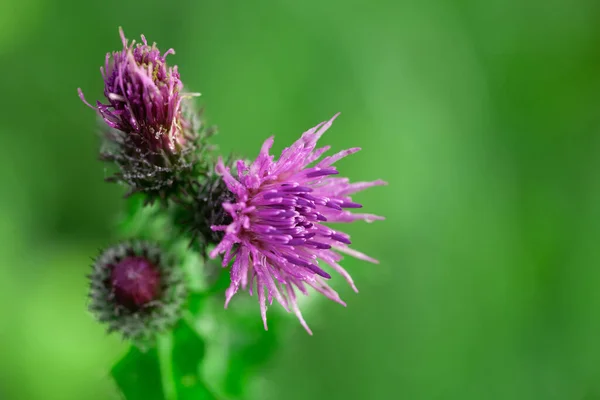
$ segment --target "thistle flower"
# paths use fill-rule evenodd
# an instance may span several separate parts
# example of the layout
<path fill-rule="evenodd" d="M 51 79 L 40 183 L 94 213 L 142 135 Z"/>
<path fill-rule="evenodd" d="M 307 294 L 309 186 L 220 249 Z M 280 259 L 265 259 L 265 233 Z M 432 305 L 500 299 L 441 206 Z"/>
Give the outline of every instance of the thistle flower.
<path fill-rule="evenodd" d="M 159 192 L 164 190 L 178 183 L 182 172 L 191 171 L 197 161 L 196 147 L 202 126 L 200 121 L 191 104 L 191 97 L 198 96 L 198 93 L 183 93 L 183 86 L 177 67 L 167 65 L 166 57 L 175 52 L 172 48 L 161 54 L 155 42 L 151 47 L 142 34 L 142 43 L 136 44 L 134 40 L 129 44 L 122 29 L 119 29 L 123 47 L 121 51 L 106 54 L 105 64 L 101 71 L 104 82 L 104 94 L 108 103 L 97 102 L 94 107 L 85 100 L 82 91 L 78 89 L 79 95 L 83 102 L 92 108 L 96 109 L 106 124 L 106 142 L 102 154 L 103 160 L 116 163 L 121 171 L 109 180 L 120 181 L 129 184 L 131 193 L 138 191 Z"/>
<path fill-rule="evenodd" d="M 173 326 L 178 319 L 181 306 L 185 297 L 185 290 L 180 273 L 162 253 L 156 245 L 145 242 L 134 241 L 122 243 L 104 250 L 95 261 L 90 278 L 90 309 L 99 321 L 108 324 L 108 332 L 119 331 L 125 339 L 130 339 L 142 346 L 153 338 L 155 334 Z"/>
<path fill-rule="evenodd" d="M 360 220 L 370 222 L 384 218 L 370 214 L 353 214 L 346 209 L 361 208 L 360 204 L 353 202 L 350 195 L 372 186 L 385 185 L 384 181 L 350 183 L 347 178 L 331 177 L 339 173 L 333 165 L 339 159 L 357 152 L 360 148 L 352 148 L 318 160 L 330 147 L 315 148 L 319 138 L 331 125 L 337 114 L 330 120 L 322 123 L 306 132 L 291 147 L 284 149 L 277 161 L 268 153 L 273 143 L 273 137 L 266 140 L 256 160 L 250 165 L 241 160 L 237 161 L 237 179 L 220 159 L 215 169 L 235 198 L 233 202 L 224 202 L 222 206 L 231 216 L 232 222 L 226 225 L 212 226 L 212 230 L 224 232 L 224 237 L 209 255 L 213 258 L 224 253 L 222 265 L 227 266 L 233 260 L 231 271 L 231 284 L 226 291 L 225 307 L 240 288 L 249 290 L 252 296 L 255 282 L 264 326 L 267 330 L 267 300 L 271 305 L 274 297 L 289 313 L 292 309 L 308 333 L 312 334 L 301 314 L 297 304 L 297 291 L 306 295 L 308 285 L 330 299 L 346 306 L 339 296 L 324 280 L 332 277 L 320 266 L 325 265 L 343 276 L 352 288 L 357 291 L 351 277 L 338 263 L 342 258 L 340 252 L 374 263 L 378 261 L 347 246 L 351 243 L 348 235 L 326 226 L 326 222 L 349 222 Z"/>
<path fill-rule="evenodd" d="M 184 144 L 186 140 L 182 127 L 181 114 L 182 91 L 183 87 L 177 67 L 167 67 L 166 56 L 176 53 L 171 48 L 162 55 L 156 45 L 149 46 L 145 37 L 141 36 L 143 44 L 135 44 L 135 40 L 129 45 L 121 27 L 119 30 L 124 49 L 119 52 L 107 53 L 104 66 L 101 71 L 105 84 L 104 94 L 108 101 L 108 105 L 98 101 L 96 108 L 86 102 L 80 88 L 79 95 L 85 103 L 98 111 L 108 126 L 130 135 L 139 148 L 155 152 L 162 150 L 174 153 L 178 145 Z M 198 94 L 187 94 L 193 96 Z"/>

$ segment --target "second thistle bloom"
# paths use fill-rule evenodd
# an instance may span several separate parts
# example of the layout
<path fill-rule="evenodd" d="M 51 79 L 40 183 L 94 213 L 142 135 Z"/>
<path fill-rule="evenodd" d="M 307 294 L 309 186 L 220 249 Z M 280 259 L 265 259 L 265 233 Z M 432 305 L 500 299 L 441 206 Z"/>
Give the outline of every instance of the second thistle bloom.
<path fill-rule="evenodd" d="M 237 178 L 232 174 L 229 168 L 219 159 L 216 169 L 233 195 L 235 201 L 223 203 L 223 207 L 232 218 L 228 225 L 213 226 L 213 230 L 223 232 L 225 236 L 211 253 L 211 258 L 224 253 L 223 266 L 227 266 L 233 260 L 231 271 L 231 284 L 226 293 L 226 306 L 240 287 L 253 293 L 255 283 L 265 329 L 267 328 L 266 315 L 267 304 L 275 299 L 288 311 L 293 310 L 306 330 L 311 333 L 297 306 L 297 292 L 307 294 L 307 287 L 312 287 L 330 299 L 345 305 L 338 295 L 325 281 L 331 277 L 325 269 L 330 269 L 342 275 L 356 292 L 352 279 L 339 263 L 343 253 L 374 263 L 378 261 L 348 247 L 351 241 L 348 235 L 327 226 L 327 222 L 349 222 L 360 220 L 370 222 L 384 218 L 372 214 L 352 213 L 347 210 L 363 207 L 351 199 L 350 195 L 372 186 L 385 185 L 384 181 L 350 183 L 347 178 L 333 177 L 339 173 L 333 164 L 340 159 L 361 150 L 355 147 L 320 159 L 330 146 L 316 148 L 317 141 L 332 124 L 337 115 L 330 120 L 320 124 L 304 133 L 301 138 L 283 152 L 277 161 L 268 153 L 274 141 L 272 137 L 265 141 L 256 160 L 249 165 L 240 159 L 236 164 Z"/>
<path fill-rule="evenodd" d="M 175 152 L 178 145 L 182 145 L 186 141 L 181 110 L 183 85 L 181 81 L 177 66 L 171 67 L 167 65 L 166 57 L 170 54 L 174 54 L 174 49 L 169 49 L 163 55 L 154 43 L 151 47 L 142 34 L 142 44 L 135 45 L 135 41 L 129 44 L 122 29 L 120 29 L 123 50 L 106 55 L 105 64 L 100 70 L 105 83 L 104 94 L 108 103 L 97 102 L 96 108 L 108 126 L 126 133 L 137 143 L 139 148 L 146 150 Z M 186 94 L 187 98 L 196 94 Z M 80 89 L 80 97 L 84 99 Z"/>
<path fill-rule="evenodd" d="M 199 94 L 183 92 L 183 85 L 177 67 L 167 65 L 167 56 L 175 53 L 172 48 L 161 54 L 155 43 L 150 46 L 142 34 L 142 43 L 129 42 L 120 28 L 120 34 L 123 46 L 122 50 L 107 54 L 101 71 L 104 82 L 105 103 L 98 101 L 94 107 L 86 101 L 80 89 L 78 94 L 87 105 L 97 110 L 106 125 L 106 142 L 101 154 L 104 161 L 114 162 L 121 171 L 109 179 L 129 184 L 130 193 L 141 191 L 163 197 L 181 192 L 181 184 L 194 175 L 194 168 L 198 166 L 202 150 L 198 148 L 202 125 L 198 115 L 194 110 L 190 99 Z"/>

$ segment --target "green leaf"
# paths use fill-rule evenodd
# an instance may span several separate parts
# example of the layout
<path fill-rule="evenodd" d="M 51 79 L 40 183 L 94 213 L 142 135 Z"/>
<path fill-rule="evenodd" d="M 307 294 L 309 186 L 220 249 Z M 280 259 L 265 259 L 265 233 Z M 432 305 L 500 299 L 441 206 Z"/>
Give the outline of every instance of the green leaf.
<path fill-rule="evenodd" d="M 204 293 L 189 293 L 187 300 L 187 309 L 191 315 L 191 318 L 196 318 L 200 315 L 204 308 L 208 300 L 208 296 Z"/>
<path fill-rule="evenodd" d="M 220 394 L 233 398 L 245 398 L 249 386 L 263 367 L 264 363 L 271 358 L 279 346 L 281 323 L 284 317 L 281 313 L 270 313 L 269 318 L 269 331 L 265 331 L 258 310 L 258 306 L 253 299 L 238 299 L 236 306 L 224 309 L 222 296 L 197 299 L 198 304 L 202 301 L 197 318 L 201 321 L 206 320 L 207 325 L 200 325 L 209 350 L 203 363 L 203 373 L 219 390 Z"/>
<path fill-rule="evenodd" d="M 227 345 L 228 349 L 228 356 L 226 372 L 224 383 L 226 393 L 236 396 L 242 396 L 247 386 L 264 363 L 272 357 L 278 347 L 279 336 L 276 332 L 280 328 L 281 316 L 273 312 L 269 317 L 269 331 L 264 331 L 263 324 L 256 312 L 249 315 L 238 315 L 230 321 L 230 333 Z"/>
<path fill-rule="evenodd" d="M 171 247 L 171 252 L 177 255 L 182 269 L 186 276 L 187 287 L 192 293 L 205 292 L 208 286 L 207 281 L 206 265 L 201 256 L 189 246 L 187 240 L 180 240 L 177 244 Z"/>
<path fill-rule="evenodd" d="M 131 347 L 129 351 L 113 368 L 111 372 L 124 398 L 130 400 L 217 400 L 217 398 L 207 386 L 200 374 L 200 365 L 204 358 L 205 352 L 205 343 L 187 321 L 182 318 L 172 333 L 161 336 L 157 347 L 144 352 L 135 347 Z"/>
<path fill-rule="evenodd" d="M 144 352 L 135 347 L 131 347 L 128 353 L 112 368 L 111 373 L 125 399 L 130 400 L 164 400 L 158 356 L 155 348 Z"/>
<path fill-rule="evenodd" d="M 206 385 L 200 375 L 200 365 L 204 358 L 205 352 L 205 342 L 199 337 L 197 333 L 185 320 L 181 320 L 174 330 L 172 356 L 172 368 L 175 385 L 179 400 L 215 400 L 215 396 Z"/>

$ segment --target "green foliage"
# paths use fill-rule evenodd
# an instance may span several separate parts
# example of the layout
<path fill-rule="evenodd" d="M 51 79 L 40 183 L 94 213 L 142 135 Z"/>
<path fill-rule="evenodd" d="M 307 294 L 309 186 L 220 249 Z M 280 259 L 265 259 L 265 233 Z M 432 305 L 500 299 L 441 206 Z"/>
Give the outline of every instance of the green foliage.
<path fill-rule="evenodd" d="M 158 202 L 145 206 L 145 196 L 139 192 L 125 199 L 124 210 L 121 215 L 117 231 L 122 238 L 128 239 L 133 238 L 150 240 L 158 242 L 165 247 L 169 247 L 180 240 L 174 233 L 174 228 L 168 213 L 164 211 Z"/>
<path fill-rule="evenodd" d="M 207 356 L 202 368 L 204 376 L 218 388 L 220 394 L 227 398 L 245 398 L 252 383 L 267 360 L 271 358 L 279 345 L 282 326 L 282 314 L 272 311 L 269 316 L 269 331 L 265 331 L 261 320 L 257 312 L 258 306 L 254 298 L 248 298 L 242 294 L 235 299 L 228 309 L 223 308 L 224 297 L 221 290 L 221 295 L 216 296 L 209 292 L 201 295 L 192 296 L 194 317 L 207 344 Z M 228 276 L 228 271 L 223 271 L 222 276 Z"/>
<path fill-rule="evenodd" d="M 126 400 L 217 400 L 200 375 L 200 366 L 204 358 L 205 350 L 205 343 L 197 333 L 185 320 L 181 320 L 172 331 L 160 337 L 157 346 L 145 351 L 132 346 L 129 351 L 112 369 L 112 375 L 122 394 Z"/>
<path fill-rule="evenodd" d="M 205 353 L 205 343 L 198 335 L 196 331 L 185 321 L 181 321 L 175 329 L 173 336 L 174 342 L 172 354 L 173 375 L 177 393 L 177 400 L 212 400 L 216 398 L 203 381 L 201 375 L 201 362 L 203 361 Z"/>
<path fill-rule="evenodd" d="M 121 392 L 125 399 L 130 400 L 165 400 L 157 349 L 153 348 L 145 352 L 135 347 L 131 347 L 127 353 L 112 369 L 111 373 Z"/>
<path fill-rule="evenodd" d="M 224 344 L 229 349 L 224 383 L 225 393 L 238 397 L 243 397 L 253 380 L 266 361 L 272 357 L 279 344 L 277 329 L 283 328 L 279 323 L 280 317 L 274 312 L 269 317 L 270 332 L 263 330 L 262 322 L 255 313 L 229 318 L 229 326 L 230 332 Z"/>

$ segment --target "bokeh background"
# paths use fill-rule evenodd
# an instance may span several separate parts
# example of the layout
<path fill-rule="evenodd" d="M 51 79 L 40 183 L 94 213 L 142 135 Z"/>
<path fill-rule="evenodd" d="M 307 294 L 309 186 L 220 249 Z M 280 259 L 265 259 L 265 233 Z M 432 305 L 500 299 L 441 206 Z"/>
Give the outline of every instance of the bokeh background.
<path fill-rule="evenodd" d="M 94 113 L 80 102 L 75 91 L 80 86 L 91 101 L 102 96 L 100 69 L 107 51 L 120 49 L 119 25 L 131 40 L 143 33 L 163 49 L 176 48 L 170 62 L 178 64 L 186 87 L 201 92 L 208 120 L 221 128 L 216 141 L 224 151 L 254 156 L 267 135 L 276 134 L 275 150 L 281 150 L 303 131 L 339 111 L 343 113 L 323 139 L 337 150 L 360 145 L 364 151 L 339 163 L 342 173 L 356 180 L 386 179 L 390 185 L 357 195 L 368 211 L 386 215 L 386 222 L 348 226 L 355 246 L 382 261 L 376 266 L 347 258 L 345 264 L 360 288 L 356 296 L 339 277 L 333 280 L 349 307 L 323 301 L 312 302 L 305 313 L 315 335 L 310 338 L 291 316 L 287 328 L 263 335 L 280 335 L 279 348 L 259 372 L 250 399 L 411 399 L 600 399 L 600 23 L 600 3 L 594 0 L 252 1 L 147 1 L 3 0 L 0 4 L 0 332 L 0 400 L 79 400 L 116 398 L 107 370 L 126 349 L 117 337 L 107 337 L 86 311 L 86 279 L 92 255 L 115 238 L 114 225 L 122 206 L 122 188 L 104 183 L 105 167 L 96 160 L 98 143 Z"/>

